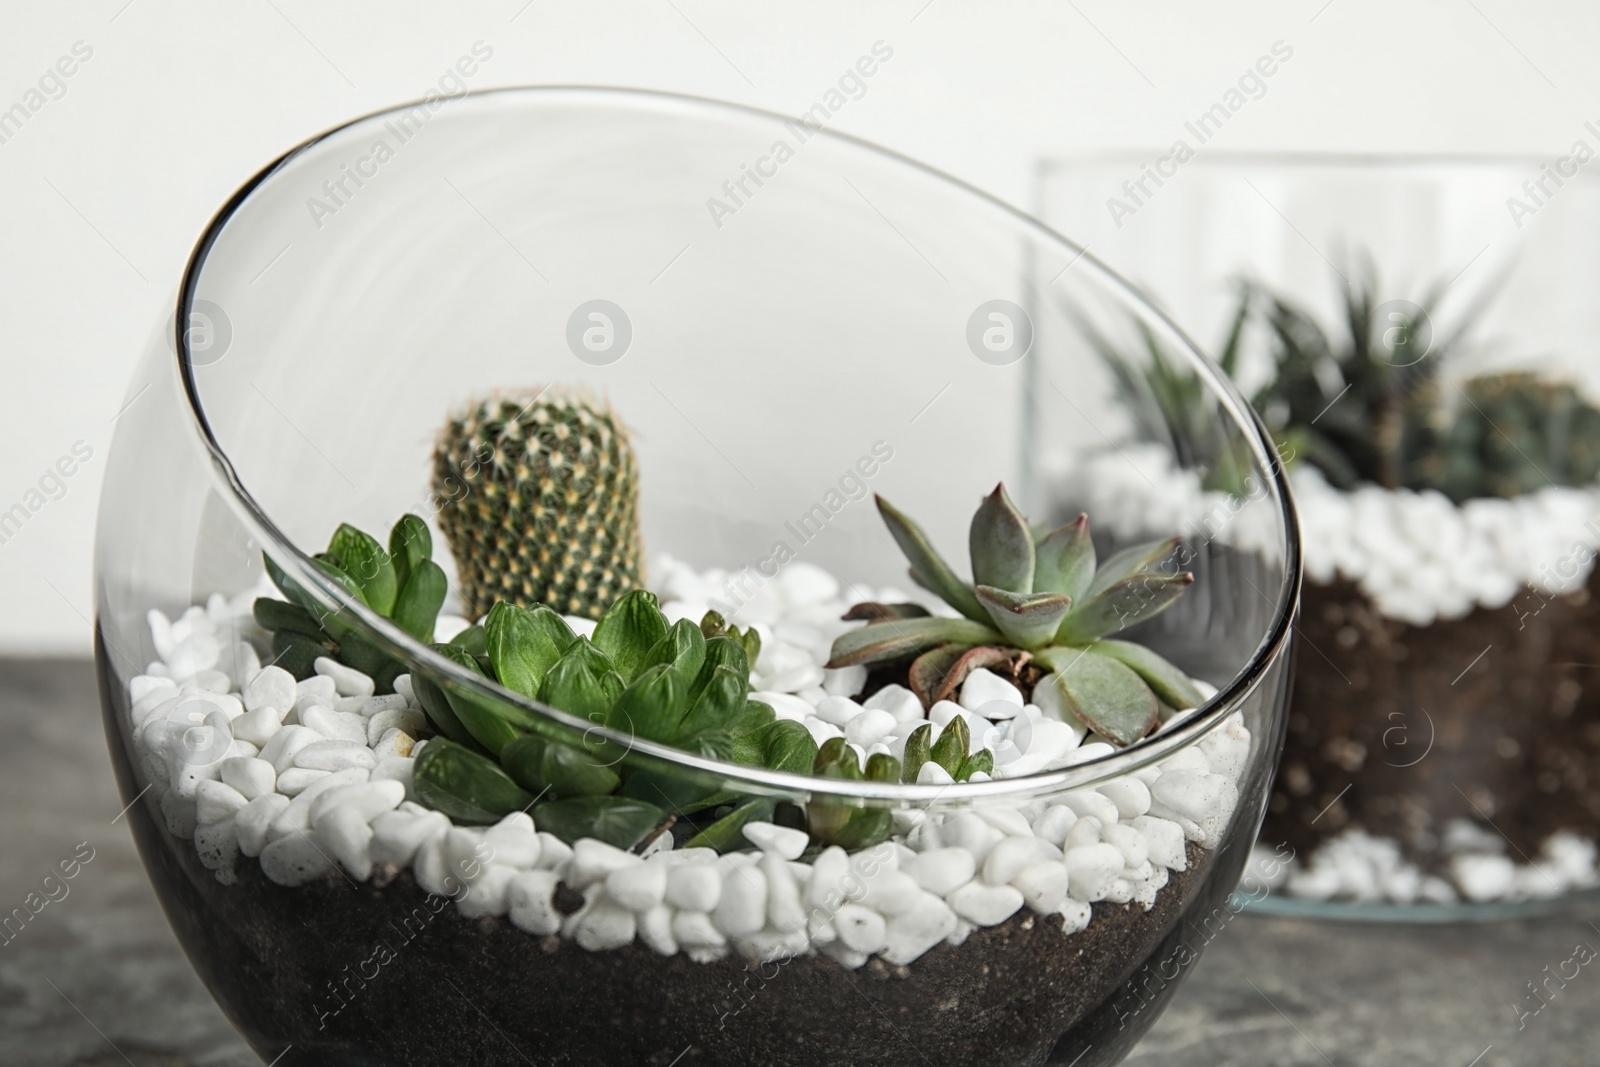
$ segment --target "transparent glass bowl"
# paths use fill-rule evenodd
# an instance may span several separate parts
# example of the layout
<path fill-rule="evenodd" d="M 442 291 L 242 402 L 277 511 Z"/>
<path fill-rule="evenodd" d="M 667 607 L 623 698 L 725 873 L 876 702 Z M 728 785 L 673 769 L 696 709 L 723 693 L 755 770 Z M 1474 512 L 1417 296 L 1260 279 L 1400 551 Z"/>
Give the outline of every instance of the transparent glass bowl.
<path fill-rule="evenodd" d="M 209 226 L 184 277 L 176 319 L 189 328 L 153 342 L 130 389 L 109 461 L 97 542 L 97 650 L 108 740 L 140 852 L 179 938 L 208 987 L 259 1054 L 282 1064 L 625 1062 L 766 1063 L 1115 1063 L 1146 1030 L 1204 942 L 1192 931 L 1221 924 L 1262 814 L 1281 733 L 1300 562 L 1291 505 L 1256 421 L 1236 392 L 1174 328 L 1081 249 L 967 186 L 871 146 L 768 114 L 687 98 L 598 89 L 525 89 L 468 96 L 362 118 L 294 149 L 247 184 Z M 309 561 L 341 520 L 378 532 L 407 510 L 433 517 L 428 460 L 435 431 L 454 407 L 483 392 L 559 381 L 606 396 L 631 429 L 641 468 L 641 526 L 648 553 L 758 577 L 778 541 L 848 585 L 903 586 L 904 567 L 864 491 L 881 491 L 920 519 L 953 558 L 976 499 L 1003 478 L 1035 521 L 1070 521 L 1080 504 L 1051 472 L 1126 430 L 1109 378 L 1084 339 L 1086 324 L 1120 338 L 1152 330 L 1183 355 L 1205 416 L 1172 432 L 1175 455 L 1193 432 L 1226 443 L 1252 481 L 1229 513 L 1253 537 L 1190 537 L 1194 588 L 1142 638 L 1218 691 L 1196 714 L 1117 754 L 1034 776 L 943 786 L 820 779 L 720 762 L 607 731 L 471 676 L 350 598 Z M 809 949 L 776 961 L 660 955 L 639 943 L 599 952 L 436 902 L 403 870 L 355 879 L 341 868 L 293 889 L 270 883 L 254 859 L 202 863 L 182 791 L 138 749 L 129 686 L 156 657 L 149 612 L 175 618 L 210 599 L 217 619 L 261 584 L 263 552 L 358 634 L 448 690 L 513 703 L 550 739 L 610 742 L 635 773 L 650 771 L 700 790 L 892 811 L 897 829 L 971 813 L 1001 824 L 1247 729 L 1249 742 L 1233 769 L 1237 800 L 1146 908 L 1100 901 L 1082 933 L 1026 910 L 899 966 L 877 958 L 854 970 Z M 227 641 L 188 663 L 243 675 L 256 653 Z M 1103 551 L 1141 532 L 1127 518 L 1100 531 Z"/>
<path fill-rule="evenodd" d="M 1600 744 L 1600 703 L 1593 679 L 1596 585 L 1585 554 L 1599 539 L 1600 497 L 1588 486 L 1588 500 L 1565 526 L 1527 521 L 1521 573 L 1456 616 L 1414 626 L 1376 608 L 1366 583 L 1356 589 L 1346 547 L 1357 535 L 1305 535 L 1307 582 L 1303 598 L 1295 685 L 1284 755 L 1262 836 L 1264 846 L 1292 845 L 1302 866 L 1326 860 L 1315 876 L 1295 877 L 1255 906 L 1263 910 L 1368 920 L 1444 921 L 1507 918 L 1564 908 L 1595 898 L 1594 846 L 1600 839 L 1600 795 L 1592 769 Z M 1473 350 L 1439 367 L 1446 383 L 1487 372 L 1527 370 L 1579 384 L 1591 399 L 1600 395 L 1600 312 L 1589 295 L 1600 261 L 1592 235 L 1600 215 L 1600 176 L 1580 158 L 1363 156 L 1226 153 L 1207 149 L 1179 167 L 1159 151 L 1052 160 L 1039 168 L 1038 213 L 1136 282 L 1203 345 L 1222 339 L 1237 305 L 1237 278 L 1254 278 L 1306 308 L 1331 331 L 1342 328 L 1337 271 L 1355 279 L 1365 256 L 1379 272 L 1380 300 L 1419 301 L 1436 283 L 1446 286 L 1432 313 L 1432 336 L 1440 339 L 1468 315 L 1476 316 Z M 1264 380 L 1263 351 L 1248 338 L 1237 373 L 1247 392 Z M 1319 521 L 1331 497 L 1298 487 L 1303 520 Z M 1531 492 L 1518 501 L 1520 523 L 1541 512 Z M 1578 579 L 1555 591 L 1541 580 L 1554 570 Z M 1434 529 L 1430 543 L 1448 545 L 1447 530 Z M 1159 162 L 1161 181 L 1141 177 Z"/>

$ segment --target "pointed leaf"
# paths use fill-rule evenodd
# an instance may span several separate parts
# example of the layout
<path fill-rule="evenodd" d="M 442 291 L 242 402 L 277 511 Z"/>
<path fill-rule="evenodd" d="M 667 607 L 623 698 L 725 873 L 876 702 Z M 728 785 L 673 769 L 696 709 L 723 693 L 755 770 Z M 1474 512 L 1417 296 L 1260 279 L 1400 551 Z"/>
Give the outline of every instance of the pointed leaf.
<path fill-rule="evenodd" d="M 742 829 L 752 821 L 770 821 L 776 806 L 776 800 L 765 798 L 750 801 L 734 808 L 731 812 L 699 832 L 684 843 L 683 848 L 710 847 L 719 852 L 730 852 L 748 847 L 749 843 L 743 836 Z"/>
<path fill-rule="evenodd" d="M 268 597 L 258 597 L 253 603 L 253 616 L 258 625 L 269 631 L 286 631 L 301 634 L 317 642 L 325 641 L 327 636 L 306 609 L 297 604 Z"/>
<path fill-rule="evenodd" d="M 645 666 L 664 665 L 677 675 L 686 699 L 699 677 L 706 658 L 707 642 L 699 627 L 687 619 L 682 619 L 669 628 L 665 636 L 645 655 Z"/>
<path fill-rule="evenodd" d="M 902 781 L 907 782 L 915 782 L 923 764 L 930 759 L 933 724 L 925 722 L 914 730 L 907 739 L 904 751 Z"/>
<path fill-rule="evenodd" d="M 548 629 L 535 615 L 535 611 L 501 600 L 491 608 L 484 623 L 488 656 L 493 666 L 496 678 L 503 687 L 530 697 L 536 695 L 545 672 L 560 658 L 563 649 L 557 646 Z"/>
<path fill-rule="evenodd" d="M 431 534 L 424 520 L 417 515 L 408 513 L 403 516 L 392 526 L 389 537 L 389 555 L 395 567 L 398 582 L 402 589 L 421 563 L 432 559 L 432 545 Z"/>
<path fill-rule="evenodd" d="M 448 581 L 444 571 L 430 559 L 422 559 L 413 566 L 395 601 L 392 616 L 397 625 L 418 640 L 432 642 L 437 617 L 446 597 Z"/>
<path fill-rule="evenodd" d="M 591 754 L 581 749 L 528 734 L 508 744 L 499 755 L 501 766 L 517 784 L 534 795 L 555 799 L 574 796 L 604 795 L 615 792 L 621 780 L 614 770 L 597 762 Z"/>
<path fill-rule="evenodd" d="M 1035 554 L 1032 535 L 1026 520 L 1011 501 L 1001 483 L 981 503 L 972 520 L 969 531 L 969 549 L 975 585 L 985 585 L 1016 593 L 1029 593 L 1034 589 Z"/>
<path fill-rule="evenodd" d="M 1055 684 L 1069 709 L 1099 735 L 1119 745 L 1129 745 L 1145 736 L 1156 725 L 1159 709 L 1155 694 L 1132 669 L 1119 661 L 1091 650 L 1084 650 L 1072 662 L 1048 677 L 1040 684 Z"/>
<path fill-rule="evenodd" d="M 397 572 L 388 554 L 374 537 L 346 523 L 342 523 L 336 530 L 330 542 L 328 553 L 357 584 L 366 603 L 381 615 L 387 616 L 392 612 L 398 589 Z"/>
<path fill-rule="evenodd" d="M 1036 546 L 1036 564 L 1033 589 L 1042 592 L 1057 592 L 1076 602 L 1084 596 L 1093 580 L 1096 569 L 1096 555 L 1089 529 L 1087 515 L 1081 514 L 1075 521 L 1060 527 L 1040 539 Z"/>
<path fill-rule="evenodd" d="M 1072 606 L 1070 598 L 1058 593 L 1017 594 L 986 585 L 978 585 L 975 590 L 979 600 L 989 612 L 996 626 L 1009 642 L 1021 648 L 1034 648 L 1050 643 Z"/>
<path fill-rule="evenodd" d="M 592 640 L 597 647 L 608 655 L 625 680 L 631 681 L 644 666 L 647 654 L 666 635 L 667 624 L 654 595 L 646 590 L 633 590 L 614 602 L 597 624 Z"/>
<path fill-rule="evenodd" d="M 745 709 L 749 686 L 746 673 L 728 665 L 718 664 L 713 669 L 710 680 L 704 685 L 688 712 L 680 722 L 674 742 L 712 730 L 726 730 L 734 734 L 741 714 Z M 728 639 L 715 639 L 711 644 Z"/>
<path fill-rule="evenodd" d="M 994 759 L 992 750 L 985 748 L 966 757 L 962 762 L 957 772 L 953 777 L 958 781 L 969 781 L 973 774 L 980 772 L 991 776 L 994 768 Z"/>
<path fill-rule="evenodd" d="M 957 715 L 945 725 L 939 737 L 930 750 L 930 759 L 954 776 L 963 760 L 967 757 L 970 747 L 970 731 L 965 718 Z"/>
<path fill-rule="evenodd" d="M 1145 682 L 1162 702 L 1178 711 L 1199 706 L 1206 698 L 1194 681 L 1180 669 L 1146 646 L 1137 643 L 1107 638 L 1090 646 L 1094 651 L 1117 660 L 1134 670 Z"/>
<path fill-rule="evenodd" d="M 622 849 L 629 849 L 665 819 L 668 813 L 660 807 L 634 798 L 611 795 L 578 797 L 540 803 L 533 808 L 533 819 L 540 830 L 551 833 L 569 845 L 584 837 L 595 838 Z"/>
<path fill-rule="evenodd" d="M 446 685 L 441 686 L 450 709 L 469 735 L 491 754 L 497 756 L 504 747 L 538 723 L 523 710 L 503 701 L 498 701 Z M 481 674 L 476 658 L 454 645 L 440 643 L 435 649 L 470 672 Z"/>
<path fill-rule="evenodd" d="M 424 712 L 436 730 L 451 741 L 470 746 L 476 743 L 451 707 L 443 690 L 426 674 L 420 671 L 411 671 L 411 680 L 413 691 Z M 434 651 L 440 651 L 445 645 L 433 645 Z"/>
<path fill-rule="evenodd" d="M 914 603 L 894 603 L 862 602 L 854 605 L 841 617 L 842 621 L 863 621 L 873 622 L 900 619 L 929 617 L 931 613 L 924 606 Z"/>
<path fill-rule="evenodd" d="M 802 723 L 794 720 L 776 720 L 762 731 L 763 763 L 769 769 L 809 775 L 819 749 L 810 733 Z"/>
<path fill-rule="evenodd" d="M 972 645 L 996 642 L 1001 639 L 999 633 L 987 625 L 963 619 L 928 618 L 878 622 L 847 632 L 835 640 L 827 668 L 837 668 L 857 664 L 874 664 L 907 658 L 940 644 L 953 643 Z"/>
<path fill-rule="evenodd" d="M 690 686 L 688 697 L 691 708 L 696 703 L 718 667 L 726 667 L 744 679 L 748 679 L 750 664 L 743 646 L 737 639 L 729 636 L 716 636 L 706 641 L 704 659 L 698 675 Z"/>
<path fill-rule="evenodd" d="M 1164 540 L 1135 545 L 1114 554 L 1096 569 L 1094 578 L 1084 596 L 1075 600 L 1080 603 L 1102 592 L 1114 584 L 1138 573 L 1146 571 L 1166 558 L 1177 546 L 1181 539 L 1173 537 Z"/>
<path fill-rule="evenodd" d="M 576 645 L 560 658 L 544 675 L 536 697 L 541 703 L 597 723 L 603 722 L 614 701 L 614 695 L 608 691 L 604 680 L 609 670 L 603 655 L 584 639 L 581 645 Z"/>
<path fill-rule="evenodd" d="M 875 496 L 877 506 L 895 541 L 911 564 L 911 573 L 917 583 L 940 597 L 962 614 L 976 621 L 985 621 L 987 616 L 973 594 L 969 585 L 961 580 L 932 546 L 922 529 L 912 520 L 891 505 L 881 496 Z"/>
<path fill-rule="evenodd" d="M 667 665 L 658 664 L 645 669 L 624 691 L 608 713 L 606 723 L 614 730 L 629 736 L 660 742 L 668 742 L 674 737 L 685 712 L 685 686 Z"/>
<path fill-rule="evenodd" d="M 550 641 L 559 652 L 564 654 L 578 639 L 578 635 L 558 612 L 544 604 L 536 604 L 531 609 L 533 621 L 542 628 Z"/>
<path fill-rule="evenodd" d="M 487 658 L 487 635 L 482 625 L 474 624 L 462 630 L 450 639 L 449 643 L 460 648 L 481 659 Z"/>
<path fill-rule="evenodd" d="M 961 686 L 972 671 L 981 668 L 995 669 L 1010 675 L 1028 661 L 1029 653 L 1012 648 L 987 645 L 978 647 L 944 646 L 925 653 L 912 663 L 909 673 L 908 684 L 927 709 L 942 700 L 953 700 Z"/>
<path fill-rule="evenodd" d="M 765 752 L 761 739 L 764 728 L 777 720 L 775 713 L 769 705 L 761 702 L 747 699 L 742 711 L 738 713 L 729 730 L 732 740 L 731 760 L 745 765 L 760 766 L 764 763 Z"/>
<path fill-rule="evenodd" d="M 413 768 L 412 791 L 422 805 L 442 812 L 457 822 L 494 823 L 507 814 L 524 810 L 534 802 L 534 796 L 526 792 L 494 762 L 444 738 L 433 738 L 417 758 Z"/>
<path fill-rule="evenodd" d="M 709 641 L 726 634 L 729 628 L 723 616 L 715 610 L 708 610 L 702 617 L 699 625 L 703 636 Z"/>
<path fill-rule="evenodd" d="M 893 825 L 891 811 L 881 808 L 847 808 L 851 812 L 842 829 L 832 835 L 826 844 L 835 845 L 853 853 L 876 846 L 890 838 Z"/>
<path fill-rule="evenodd" d="M 879 752 L 869 756 L 864 770 L 865 780 L 879 782 L 900 782 L 902 774 L 902 762 L 891 754 Z"/>
<path fill-rule="evenodd" d="M 1193 582 L 1193 575 L 1187 571 L 1174 575 L 1157 575 L 1141 573 L 1125 579 L 1095 595 L 1087 602 L 1069 612 L 1058 631 L 1057 639 L 1060 643 L 1078 645 L 1114 633 L 1155 616 L 1175 602 Z"/>

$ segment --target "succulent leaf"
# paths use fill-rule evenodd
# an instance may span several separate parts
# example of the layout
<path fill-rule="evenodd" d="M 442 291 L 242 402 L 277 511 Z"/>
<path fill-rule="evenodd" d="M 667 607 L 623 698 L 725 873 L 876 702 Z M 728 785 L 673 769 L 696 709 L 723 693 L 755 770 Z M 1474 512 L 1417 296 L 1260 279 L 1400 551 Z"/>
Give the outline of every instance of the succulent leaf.
<path fill-rule="evenodd" d="M 1118 582 L 1137 574 L 1147 572 L 1170 555 L 1180 542 L 1178 537 L 1165 539 L 1131 546 L 1114 554 L 1098 567 L 1084 597 L 1092 598 Z"/>
<path fill-rule="evenodd" d="M 762 702 L 747 699 L 742 710 L 737 715 L 730 727 L 732 742 L 731 759 L 735 762 L 752 766 L 762 766 L 765 758 L 765 749 L 762 739 L 764 729 L 776 720 L 776 714 L 770 706 Z"/>
<path fill-rule="evenodd" d="M 412 671 L 411 676 L 413 691 L 426 716 L 436 730 L 450 740 L 470 747 L 477 744 L 451 707 L 443 690 L 424 671 Z M 429 647 L 446 655 L 442 650 L 450 646 L 436 644 Z"/>
<path fill-rule="evenodd" d="M 719 664 L 714 667 L 710 678 L 703 686 L 678 726 L 677 739 L 692 737 L 711 729 L 727 728 L 734 723 L 744 709 L 749 692 L 748 673 L 726 664 Z"/>
<path fill-rule="evenodd" d="M 1062 644 L 1079 645 L 1122 630 L 1153 617 L 1173 604 L 1193 582 L 1193 575 L 1187 571 L 1168 576 L 1141 572 L 1124 579 L 1093 595 L 1090 600 L 1069 612 L 1058 630 L 1057 641 Z"/>
<path fill-rule="evenodd" d="M 927 709 L 942 700 L 951 699 L 971 672 L 979 668 L 1003 668 L 1008 670 L 1026 654 L 1013 649 L 987 645 L 973 647 L 965 645 L 943 645 L 923 653 L 912 662 L 908 672 L 908 685 Z"/>
<path fill-rule="evenodd" d="M 988 617 L 967 584 L 960 579 L 933 547 L 922 529 L 912 520 L 890 504 L 881 496 L 875 496 L 876 503 L 888 529 L 910 564 L 912 577 L 920 585 L 937 595 L 963 615 L 978 622 L 985 622 Z"/>
<path fill-rule="evenodd" d="M 969 549 L 975 585 L 993 587 L 1015 593 L 1029 593 L 1034 589 L 1035 551 L 1031 531 L 1026 520 L 1017 509 L 1001 484 L 983 500 L 974 515 L 969 530 Z"/>
<path fill-rule="evenodd" d="M 716 636 L 706 641 L 704 658 L 698 675 L 689 687 L 688 699 L 692 708 L 714 676 L 717 667 L 724 667 L 738 674 L 741 679 L 749 679 L 750 664 L 742 644 L 736 639 L 726 636 Z"/>
<path fill-rule="evenodd" d="M 443 570 L 430 559 L 423 559 L 411 565 L 408 575 L 395 600 L 392 616 L 398 626 L 416 639 L 431 643 L 439 611 L 443 605 L 448 587 L 448 580 Z"/>
<path fill-rule="evenodd" d="M 493 665 L 496 678 L 505 688 L 529 697 L 536 695 L 545 672 L 558 661 L 564 650 L 553 637 L 550 629 L 534 610 L 501 601 L 491 609 L 484 623 L 488 656 Z M 549 608 L 540 608 L 548 614 Z"/>
<path fill-rule="evenodd" d="M 374 537 L 347 523 L 341 523 L 331 539 L 327 554 L 355 581 L 366 604 L 381 615 L 387 616 L 391 613 L 398 590 L 396 570 L 388 554 Z"/>
<path fill-rule="evenodd" d="M 669 742 L 678 733 L 679 725 L 685 713 L 686 686 L 668 664 L 657 664 L 646 668 L 628 685 L 608 714 L 606 723 L 611 729 L 629 736 L 664 743 Z"/>
<path fill-rule="evenodd" d="M 1059 593 L 1041 593 L 1019 594 L 986 585 L 978 585 L 975 591 L 979 600 L 988 611 L 996 627 L 1012 644 L 1025 649 L 1039 647 L 1050 642 L 1071 608 L 1071 599 Z"/>
<path fill-rule="evenodd" d="M 648 653 L 666 636 L 667 624 L 653 593 L 636 589 L 619 598 L 600 618 L 592 638 L 595 645 L 608 655 L 625 680 L 631 681 L 646 665 Z"/>
<path fill-rule="evenodd" d="M 683 848 L 711 848 L 721 852 L 733 851 L 746 847 L 748 843 L 743 836 L 743 828 L 751 822 L 771 820 L 777 802 L 769 798 L 760 798 L 740 804 L 727 814 L 697 833 L 684 843 Z"/>
<path fill-rule="evenodd" d="M 954 777 L 964 759 L 968 756 L 970 747 L 970 731 L 965 718 L 961 716 L 956 716 L 947 722 L 939 737 L 930 750 L 930 759 L 939 765 Z"/>
<path fill-rule="evenodd" d="M 546 789 L 551 800 L 567 797 L 611 794 L 618 788 L 621 779 L 613 769 L 596 761 L 592 754 L 581 749 L 530 734 L 509 743 L 500 753 L 500 764 L 517 784 L 534 795 L 544 796 Z"/>
<path fill-rule="evenodd" d="M 922 767 L 931 757 L 931 747 L 933 727 L 931 723 L 923 723 L 908 736 L 904 750 L 902 780 L 906 782 L 915 782 Z"/>
<path fill-rule="evenodd" d="M 985 748 L 964 758 L 953 778 L 958 781 L 969 781 L 974 773 L 981 773 L 991 776 L 994 769 L 994 759 L 992 750 Z"/>
<path fill-rule="evenodd" d="M 620 694 L 622 687 L 619 675 L 610 670 L 604 656 L 585 639 L 580 639 L 581 644 L 576 645 L 555 662 L 543 677 L 537 695 L 539 702 L 596 723 L 602 722 Z"/>
<path fill-rule="evenodd" d="M 398 584 L 402 589 L 421 563 L 432 559 L 432 545 L 431 534 L 424 520 L 415 514 L 407 513 L 394 524 L 390 532 L 388 549 L 390 558 L 395 568 Z"/>
<path fill-rule="evenodd" d="M 664 665 L 677 676 L 686 699 L 700 676 L 706 659 L 707 643 L 699 627 L 688 619 L 681 619 L 670 627 L 665 635 L 645 656 L 645 666 Z"/>
<path fill-rule="evenodd" d="M 469 735 L 492 755 L 498 755 L 502 748 L 538 724 L 521 709 L 503 701 L 496 701 L 452 687 L 444 688 L 444 695 L 450 709 Z M 483 674 L 475 657 L 453 645 L 440 643 L 435 649 L 470 672 Z"/>
<path fill-rule="evenodd" d="M 1133 642 L 1105 638 L 1091 646 L 1094 651 L 1117 660 L 1134 670 L 1145 682 L 1162 702 L 1178 711 L 1199 706 L 1205 699 L 1203 693 L 1185 673 L 1149 648 Z"/>
<path fill-rule="evenodd" d="M 1096 571 L 1096 556 L 1086 514 L 1080 514 L 1076 520 L 1052 531 L 1038 541 L 1035 551 L 1036 561 L 1033 589 L 1037 591 L 1058 593 L 1073 601 L 1081 599 L 1087 592 Z"/>
<path fill-rule="evenodd" d="M 426 746 L 414 764 L 412 788 L 419 800 L 427 806 L 443 812 L 456 821 L 472 823 L 492 823 L 513 812 L 524 810 L 534 802 L 534 797 L 525 791 L 494 762 L 462 746 L 441 738 L 435 738 Z"/>
<path fill-rule="evenodd" d="M 1119 745 L 1128 745 L 1146 736 L 1157 723 L 1159 708 L 1156 696 L 1137 673 L 1122 662 L 1089 649 L 1064 650 L 1050 662 L 1057 669 L 1038 684 L 1056 686 L 1068 709 L 1097 733 Z"/>
<path fill-rule="evenodd" d="M 769 769 L 800 774 L 810 773 L 819 749 L 810 733 L 802 723 L 792 720 L 775 720 L 762 731 L 763 762 Z"/>
<path fill-rule="evenodd" d="M 827 667 L 836 668 L 858 664 L 874 664 L 908 658 L 942 643 L 983 644 L 1000 640 L 1000 634 L 988 625 L 962 619 L 936 618 L 916 618 L 872 623 L 844 634 L 835 640 Z"/>
<path fill-rule="evenodd" d="M 841 617 L 842 621 L 863 621 L 874 622 L 927 617 L 931 614 L 924 606 L 914 603 L 897 603 L 889 604 L 874 602 L 862 602 L 854 605 Z"/>
<path fill-rule="evenodd" d="M 570 845 L 584 837 L 595 838 L 622 849 L 630 849 L 669 815 L 664 809 L 639 799 L 615 795 L 575 797 L 536 804 L 532 812 L 536 825 Z"/>

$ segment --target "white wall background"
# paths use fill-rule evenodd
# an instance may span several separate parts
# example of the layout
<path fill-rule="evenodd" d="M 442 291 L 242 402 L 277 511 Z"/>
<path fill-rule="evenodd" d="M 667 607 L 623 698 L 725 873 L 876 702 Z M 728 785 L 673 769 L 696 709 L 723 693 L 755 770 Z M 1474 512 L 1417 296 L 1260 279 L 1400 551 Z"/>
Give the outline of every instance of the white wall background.
<path fill-rule="evenodd" d="M 1100 0 L 895 0 L 734 3 L 727 0 L 476 0 L 472 2 L 280 0 L 88 0 L 49 4 L 0 0 L 0 111 L 17 102 L 79 40 L 94 53 L 0 150 L 0 512 L 23 500 L 56 461 L 82 440 L 94 456 L 0 548 L 0 654 L 88 651 L 92 533 L 100 469 L 133 362 L 154 327 L 168 317 L 176 283 L 193 241 L 220 203 L 260 166 L 302 139 L 351 116 L 421 95 L 477 39 L 495 50 L 471 85 L 588 83 L 669 89 L 793 112 L 810 106 L 849 63 L 881 38 L 896 56 L 834 125 L 928 162 L 1024 207 L 1030 202 L 1037 157 L 1168 144 L 1278 39 L 1294 48 L 1294 57 L 1212 143 L 1222 149 L 1561 154 L 1588 120 L 1600 120 L 1600 9 L 1586 3 L 1495 0 L 1163 0 L 1131 4 Z"/>

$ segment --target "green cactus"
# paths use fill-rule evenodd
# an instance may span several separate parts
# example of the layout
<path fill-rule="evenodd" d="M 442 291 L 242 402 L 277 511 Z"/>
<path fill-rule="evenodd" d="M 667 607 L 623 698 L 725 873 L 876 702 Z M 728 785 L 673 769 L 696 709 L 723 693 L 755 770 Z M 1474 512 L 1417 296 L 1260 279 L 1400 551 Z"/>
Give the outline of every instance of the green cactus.
<path fill-rule="evenodd" d="M 973 581 L 966 582 L 941 558 L 919 526 L 879 496 L 876 503 L 894 539 L 911 563 L 911 578 L 957 610 L 964 618 L 935 617 L 916 604 L 857 604 L 845 618 L 871 620 L 836 639 L 828 666 L 906 664 L 908 684 L 927 707 L 950 696 L 973 668 L 1036 663 L 1051 674 L 1038 683 L 1056 686 L 1066 706 L 1101 736 L 1123 746 L 1139 740 L 1158 724 L 1161 705 L 1180 710 L 1195 706 L 1204 698 L 1186 674 L 1143 645 L 1109 637 L 1170 607 L 1193 582 L 1193 574 L 1164 566 L 1178 546 L 1177 538 L 1131 547 L 1099 563 L 1085 516 L 1055 530 L 1033 530 L 1000 485 L 981 502 L 969 529 L 969 548 Z M 979 768 L 955 762 L 966 755 L 965 746 L 943 736 L 923 754 L 928 738 L 908 740 L 906 773 L 929 757 L 962 777 Z"/>
<path fill-rule="evenodd" d="M 445 425 L 434 454 L 434 486 L 443 504 L 437 519 L 456 561 L 465 613 L 478 618 L 499 599 L 521 606 L 546 604 L 560 613 L 598 619 L 618 595 L 641 584 L 637 465 L 627 432 L 611 410 L 575 392 L 547 389 L 537 394 L 496 396 L 477 403 Z"/>

